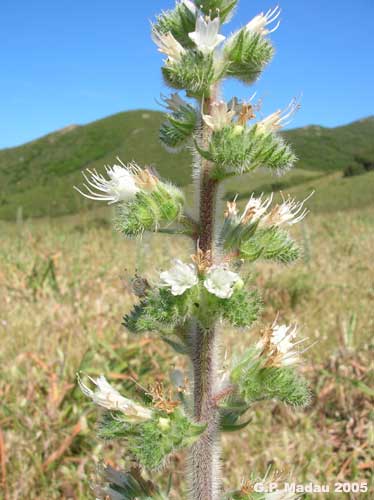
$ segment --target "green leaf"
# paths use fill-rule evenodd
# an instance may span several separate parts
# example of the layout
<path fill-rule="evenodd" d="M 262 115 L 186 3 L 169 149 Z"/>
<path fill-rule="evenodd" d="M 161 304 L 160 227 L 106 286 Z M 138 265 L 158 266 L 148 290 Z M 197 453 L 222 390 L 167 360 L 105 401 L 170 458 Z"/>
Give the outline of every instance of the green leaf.
<path fill-rule="evenodd" d="M 135 468 L 128 472 L 124 472 L 116 470 L 109 466 L 106 466 L 103 471 L 103 480 L 108 484 L 101 492 L 104 498 L 112 500 L 167 500 L 167 496 L 160 492 L 159 488 L 151 481 L 143 479 L 139 470 Z"/>
<path fill-rule="evenodd" d="M 165 336 L 161 336 L 162 340 L 172 347 L 178 354 L 187 355 L 189 354 L 189 350 L 187 346 L 186 345 L 175 341 Z"/>
<path fill-rule="evenodd" d="M 231 424 L 223 422 L 221 422 L 220 427 L 221 431 L 224 432 L 235 432 L 244 428 L 251 422 L 252 418 L 249 418 L 249 419 L 245 421 L 242 423 L 237 423 Z"/>

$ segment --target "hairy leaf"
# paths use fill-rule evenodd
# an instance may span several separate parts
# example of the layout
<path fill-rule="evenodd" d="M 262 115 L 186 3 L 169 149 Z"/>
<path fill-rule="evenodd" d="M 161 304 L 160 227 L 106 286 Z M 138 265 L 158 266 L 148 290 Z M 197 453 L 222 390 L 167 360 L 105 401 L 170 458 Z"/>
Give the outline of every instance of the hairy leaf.
<path fill-rule="evenodd" d="M 201 98 L 209 96 L 210 92 L 210 88 L 216 77 L 212 54 L 205 56 L 197 51 L 190 50 L 182 56 L 180 61 L 163 67 L 162 70 L 166 84 L 177 89 L 185 89 L 188 96 Z"/>
<path fill-rule="evenodd" d="M 171 114 L 167 116 L 167 121 L 161 125 L 160 134 L 160 140 L 169 149 L 178 151 L 182 147 L 183 147 L 192 136 L 197 124 L 197 114 L 195 109 L 189 105 L 183 105 Z"/>
<path fill-rule="evenodd" d="M 192 48 L 194 44 L 188 34 L 195 30 L 196 20 L 195 15 L 182 3 L 178 3 L 174 10 L 168 10 L 163 12 L 158 16 L 156 21 L 153 26 L 159 33 L 164 34 L 170 32 L 174 37 L 177 40 L 186 48 Z"/>
<path fill-rule="evenodd" d="M 247 83 L 253 83 L 259 76 L 264 68 L 270 61 L 273 55 L 274 50 L 269 40 L 259 34 L 252 33 L 244 28 L 230 38 L 224 49 L 224 54 L 227 66 L 226 72 L 227 76 L 235 77 Z"/>

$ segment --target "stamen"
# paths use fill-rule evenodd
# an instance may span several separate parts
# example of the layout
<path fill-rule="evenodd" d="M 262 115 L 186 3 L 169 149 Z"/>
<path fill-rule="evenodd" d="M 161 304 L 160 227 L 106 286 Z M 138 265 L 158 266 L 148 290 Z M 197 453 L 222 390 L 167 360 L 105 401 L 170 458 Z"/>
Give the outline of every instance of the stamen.
<path fill-rule="evenodd" d="M 273 28 L 267 32 L 269 33 L 267 34 L 272 34 L 274 32 L 279 28 L 281 21 L 278 21 L 274 28 Z"/>
<path fill-rule="evenodd" d="M 273 22 L 278 18 L 281 13 L 281 10 L 279 6 L 277 5 L 273 10 L 269 9 L 265 16 L 267 20 L 267 24 L 269 24 Z"/>

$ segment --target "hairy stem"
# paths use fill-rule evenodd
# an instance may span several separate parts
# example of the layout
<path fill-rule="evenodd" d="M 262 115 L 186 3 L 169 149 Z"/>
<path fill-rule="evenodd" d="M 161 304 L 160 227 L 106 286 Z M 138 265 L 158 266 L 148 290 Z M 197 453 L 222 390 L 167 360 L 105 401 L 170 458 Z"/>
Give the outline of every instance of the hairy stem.
<path fill-rule="evenodd" d="M 216 500 L 219 495 L 219 453 L 218 430 L 219 421 L 216 406 L 213 400 L 215 380 L 216 364 L 215 331 L 214 327 L 205 330 L 196 324 L 193 341 L 193 352 L 194 394 L 194 415 L 197 422 L 207 423 L 207 429 L 191 449 L 190 466 L 191 466 L 192 500 Z"/>
<path fill-rule="evenodd" d="M 217 364 L 216 329 L 214 323 L 208 328 L 204 328 L 196 322 L 192 333 L 191 356 L 193 368 L 193 374 L 194 416 L 197 422 L 207 424 L 206 430 L 192 448 L 190 460 L 191 472 L 191 495 L 193 500 L 218 500 L 220 488 L 219 473 L 219 442 L 218 437 L 219 415 L 214 400 L 215 384 L 217 377 L 216 370 Z M 214 232 L 215 212 L 217 193 L 217 182 L 211 178 L 211 163 L 202 159 L 200 177 L 200 197 L 199 204 L 200 208 L 199 225 L 199 248 L 203 255 L 205 263 L 209 266 L 214 265 Z M 208 127 L 204 125 L 202 138 L 204 146 L 208 145 L 211 133 Z M 214 97 L 212 97 L 204 101 L 204 111 L 209 114 Z"/>

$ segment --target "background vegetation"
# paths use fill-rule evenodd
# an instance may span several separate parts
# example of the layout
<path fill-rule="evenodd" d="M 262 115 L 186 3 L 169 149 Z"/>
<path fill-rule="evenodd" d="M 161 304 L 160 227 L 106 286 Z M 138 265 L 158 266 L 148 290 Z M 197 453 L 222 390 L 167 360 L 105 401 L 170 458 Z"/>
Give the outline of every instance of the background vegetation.
<path fill-rule="evenodd" d="M 155 167 L 161 175 L 182 186 L 190 184 L 190 159 L 188 151 L 172 156 L 163 149 L 158 138 L 159 130 L 164 114 L 153 111 L 141 110 L 120 113 L 84 126 L 71 126 L 19 147 L 0 151 L 0 219 L 13 220 L 22 213 L 24 217 L 64 215 L 78 213 L 84 206 L 92 208 L 93 204 L 79 196 L 71 189 L 72 185 L 81 183 L 81 170 L 86 168 L 102 170 L 104 164 L 113 164 L 117 155 L 125 162 L 136 160 L 141 165 L 149 164 Z M 297 175 L 280 178 L 267 176 L 257 187 L 266 191 L 271 190 L 287 189 L 294 184 L 301 184 L 315 176 L 324 177 L 323 185 L 339 182 L 343 194 L 350 191 L 350 182 L 340 181 L 344 170 L 350 167 L 354 173 L 363 173 L 363 163 L 374 165 L 374 116 L 332 130 L 315 125 L 282 133 L 293 146 L 299 158 Z M 366 186 L 364 198 L 359 205 L 365 204 L 374 187 L 364 175 L 361 186 Z M 247 195 L 252 189 L 252 180 L 246 185 L 240 184 L 240 191 Z M 351 200 L 345 206 L 351 207 Z"/>
<path fill-rule="evenodd" d="M 182 367 L 180 359 L 157 336 L 141 336 L 140 343 L 120 326 L 122 317 L 132 306 L 131 279 L 136 269 L 156 278 L 160 269 L 168 265 L 170 253 L 187 257 L 191 252 L 185 239 L 173 244 L 167 236 L 155 235 L 157 251 L 151 251 L 151 245 L 123 240 L 110 229 L 111 208 L 94 209 L 71 190 L 71 184 L 80 182 L 80 170 L 86 166 L 101 169 L 104 163 L 112 163 L 116 153 L 125 161 L 136 157 L 139 163 L 155 163 L 160 172 L 184 185 L 188 196 L 188 159 L 183 154 L 174 157 L 162 152 L 155 133 L 161 119 L 158 113 L 144 111 L 122 114 L 82 127 L 61 131 L 24 146 L 0 152 L 1 217 L 9 221 L 0 221 L 0 333 L 2 339 L 0 393 L 0 499 L 93 499 L 92 487 L 96 480 L 95 460 L 98 464 L 105 446 L 105 457 L 114 466 L 123 464 L 123 452 L 115 444 L 94 442 L 92 428 L 96 412 L 75 387 L 75 373 L 80 369 L 94 376 L 104 372 L 117 387 L 136 396 L 138 377 L 144 386 L 160 381 L 169 384 L 169 372 Z M 246 177 L 247 182 L 227 183 L 225 198 L 232 198 L 238 191 L 242 204 L 251 192 L 283 191 L 301 199 L 315 189 L 317 193 L 307 202 L 313 213 L 293 231 L 303 247 L 303 258 L 292 268 L 258 263 L 252 270 L 261 289 L 265 289 L 263 322 L 271 321 L 280 309 L 285 323 L 299 318 L 300 330 L 313 346 L 306 354 L 303 369 L 313 388 L 313 402 L 307 410 L 294 413 L 277 404 L 256 407 L 248 427 L 236 435 L 224 435 L 225 475 L 231 487 L 237 486 L 254 469 L 261 477 L 269 465 L 300 482 L 372 481 L 374 462 L 373 389 L 374 277 L 373 261 L 374 235 L 374 172 L 344 178 L 343 169 L 359 155 L 371 155 L 374 119 L 367 119 L 335 130 L 312 127 L 286 132 L 301 158 L 297 169 L 280 178 L 263 173 Z M 260 322 L 251 332 L 227 332 L 223 349 L 230 345 L 239 354 L 262 326 Z M 171 498 L 180 499 L 184 483 L 183 454 L 172 459 L 171 467 L 178 486 Z M 337 498 L 329 494 L 306 498 Z M 74 214 L 57 218 L 47 217 L 63 213 Z M 372 498 L 370 493 L 359 498 Z"/>

